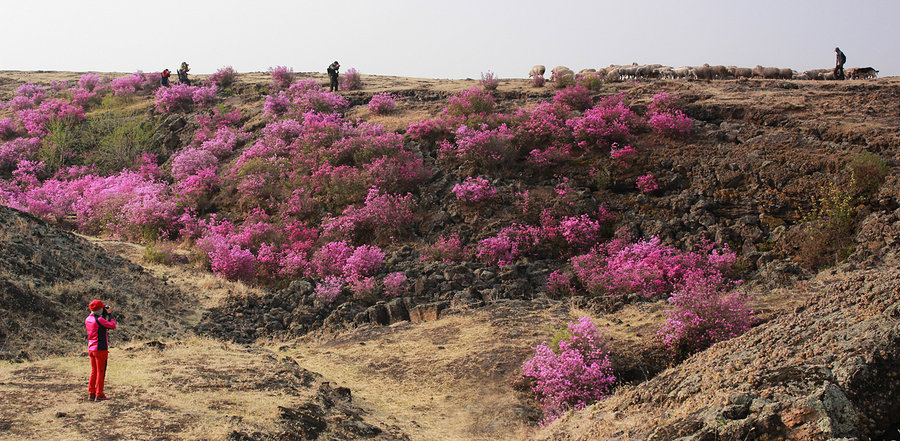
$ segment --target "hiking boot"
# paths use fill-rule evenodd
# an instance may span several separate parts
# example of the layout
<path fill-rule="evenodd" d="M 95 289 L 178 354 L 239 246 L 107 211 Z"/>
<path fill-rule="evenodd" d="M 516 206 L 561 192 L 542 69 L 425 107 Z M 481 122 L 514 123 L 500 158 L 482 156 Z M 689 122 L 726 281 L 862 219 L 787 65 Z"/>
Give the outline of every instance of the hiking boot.
<path fill-rule="evenodd" d="M 96 395 L 92 394 L 90 394 L 88 400 L 89 401 L 95 401 L 96 399 Z"/>
<path fill-rule="evenodd" d="M 103 401 L 111 399 L 103 394 L 100 395 L 97 395 L 94 400 L 95 401 Z"/>

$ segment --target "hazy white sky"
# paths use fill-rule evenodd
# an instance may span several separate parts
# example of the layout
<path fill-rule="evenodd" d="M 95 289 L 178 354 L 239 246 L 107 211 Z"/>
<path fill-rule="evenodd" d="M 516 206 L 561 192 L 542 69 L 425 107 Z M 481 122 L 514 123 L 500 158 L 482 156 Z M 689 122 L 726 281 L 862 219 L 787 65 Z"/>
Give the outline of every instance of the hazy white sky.
<path fill-rule="evenodd" d="M 405 1 L 401 0 L 167 0 L 2 0 L 0 70 L 157 71 L 188 61 L 194 73 L 210 73 L 228 64 L 240 72 L 263 71 L 272 66 L 286 65 L 298 72 L 323 71 L 332 60 L 339 59 L 343 70 L 354 66 L 360 73 L 435 78 L 477 78 L 489 69 L 502 78 L 525 77 L 532 64 L 565 65 L 575 70 L 612 64 L 657 63 L 672 66 L 710 64 L 789 67 L 799 70 L 834 67 L 834 46 L 840 46 L 847 56 L 847 67 L 872 66 L 881 71 L 880 76 L 900 75 L 900 0 L 818 0 L 814 1 L 770 0 L 652 0 L 648 1 L 494 0 Z"/>

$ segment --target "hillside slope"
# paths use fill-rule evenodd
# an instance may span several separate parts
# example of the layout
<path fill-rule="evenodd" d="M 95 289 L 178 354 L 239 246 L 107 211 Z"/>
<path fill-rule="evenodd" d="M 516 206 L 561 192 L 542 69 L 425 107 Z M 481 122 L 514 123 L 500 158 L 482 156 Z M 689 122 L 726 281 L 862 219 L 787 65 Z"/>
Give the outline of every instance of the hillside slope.
<path fill-rule="evenodd" d="M 122 398 L 111 407 L 119 437 L 134 437 L 146 426 L 162 439 L 240 439 L 303 438 L 312 427 L 322 438 L 349 439 L 370 435 L 388 439 L 497 439 L 535 436 L 548 439 L 807 438 L 854 436 L 889 439 L 897 409 L 896 260 L 900 198 L 900 78 L 865 81 L 635 81 L 604 84 L 586 94 L 588 103 L 629 115 L 627 136 L 596 139 L 572 135 L 589 111 L 553 105 L 557 90 L 532 88 L 526 80 L 502 80 L 486 112 L 452 116 L 449 108 L 478 82 L 363 76 L 363 90 L 340 92 L 347 107 L 325 112 L 270 113 L 283 91 L 274 90 L 266 73 L 241 74 L 229 89 L 209 89 L 210 103 L 160 110 L 147 90 L 123 97 L 108 94 L 85 105 L 85 119 L 54 124 L 39 141 L 25 141 L 25 114 L 0 108 L 0 120 L 9 116 L 2 152 L 22 154 L 18 162 L 0 154 L 0 199 L 71 228 L 111 238 L 86 240 L 24 213 L 0 206 L 0 357 L 19 363 L 0 367 L 0 394 L 11 399 L 33 389 L 43 398 L 63 392 L 64 402 L 23 403 L 0 414 L 0 425 L 20 438 L 40 437 L 83 415 L 96 424 L 105 416 L 79 399 L 84 306 L 98 296 L 123 313 L 118 360 L 136 371 L 112 376 Z M 710 240 L 737 253 L 728 275 L 744 280 L 739 292 L 752 298 L 756 327 L 743 337 L 718 345 L 685 361 L 664 349 L 656 336 L 671 294 L 587 290 L 587 280 L 577 280 L 565 294 L 547 288 L 551 273 L 573 274 L 571 258 L 610 241 L 653 240 L 670 250 L 689 251 Z M 520 365 L 566 321 L 586 315 L 601 325 L 620 389 L 609 399 L 538 432 L 539 413 Z M 689 134 L 658 131 L 648 123 L 661 91 L 690 121 Z M 0 99 L 13 101 L 24 81 L 78 81 L 80 73 L 0 73 Z M 471 178 L 483 179 L 496 193 L 484 201 L 465 201 L 453 189 Z M 453 155 L 454 149 L 493 135 L 498 156 Z M 365 105 L 378 92 L 395 93 L 396 112 L 378 116 Z M 346 407 L 332 406 L 337 385 L 350 387 L 353 398 Z M 291 93 L 315 92 L 323 76 L 312 74 Z M 593 229 L 563 235 L 561 225 L 586 219 Z M 534 135 L 527 121 L 544 123 L 552 119 L 550 134 Z M 642 192 L 637 179 L 650 174 L 659 186 Z M 626 162 L 612 154 L 626 144 L 633 148 Z M 59 188 L 74 189 L 70 198 L 46 196 Z M 53 205 L 83 196 L 91 205 Z M 221 128 L 229 142 L 206 144 Z M 516 246 L 489 248 L 510 238 L 523 239 Z M 70 437 L 86 437 L 87 425 L 77 425 Z M 149 246 L 115 242 L 124 236 Z M 34 165 L 37 160 L 51 161 L 48 171 Z M 212 278 L 210 271 L 245 284 Z M 167 265 L 143 261 L 144 253 Z M 46 94 L 68 100 L 65 91 Z M 173 389 L 177 404 L 165 402 Z"/>

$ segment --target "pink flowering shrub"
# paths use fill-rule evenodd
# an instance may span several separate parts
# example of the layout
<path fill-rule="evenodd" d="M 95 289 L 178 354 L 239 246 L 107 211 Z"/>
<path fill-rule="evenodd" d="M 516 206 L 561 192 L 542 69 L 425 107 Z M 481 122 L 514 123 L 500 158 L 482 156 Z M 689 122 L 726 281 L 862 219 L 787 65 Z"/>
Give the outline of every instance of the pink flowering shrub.
<path fill-rule="evenodd" d="M 464 260 L 469 255 L 462 243 L 458 235 L 454 233 L 449 236 L 439 236 L 436 242 L 426 247 L 422 252 L 421 259 L 427 261 L 442 261 L 447 262 Z"/>
<path fill-rule="evenodd" d="M 647 107 L 648 113 L 652 114 L 665 113 L 670 113 L 674 111 L 679 100 L 678 96 L 674 94 L 670 94 L 664 91 L 662 93 L 656 94 L 652 97 L 651 102 Z"/>
<path fill-rule="evenodd" d="M 596 106 L 585 111 L 585 116 L 568 120 L 567 125 L 572 131 L 578 146 L 583 149 L 588 150 L 607 146 L 614 142 L 624 142 L 630 137 L 632 127 L 636 124 L 637 116 L 621 102 L 613 106 L 606 107 Z"/>
<path fill-rule="evenodd" d="M 6 103 L 6 108 L 10 111 L 19 111 L 27 109 L 31 109 L 36 106 L 35 99 L 36 98 L 32 98 L 23 96 L 15 96 Z M 43 100 L 43 95 L 40 95 L 39 98 Z"/>
<path fill-rule="evenodd" d="M 736 260 L 736 255 L 724 245 L 722 251 L 715 250 L 712 244 L 705 244 L 691 252 L 683 252 L 675 248 L 663 245 L 657 237 L 629 244 L 625 239 L 618 239 L 598 245 L 588 253 L 571 258 L 574 273 L 588 292 L 593 295 L 624 295 L 633 294 L 647 298 L 658 298 L 676 291 L 682 287 L 688 274 L 701 274 L 713 277 L 730 273 L 731 267 Z"/>
<path fill-rule="evenodd" d="M 407 133 L 410 139 L 430 143 L 435 143 L 452 137 L 454 130 L 460 126 L 461 118 L 450 118 L 448 119 L 442 119 L 424 120 L 414 123 L 410 123 Z"/>
<path fill-rule="evenodd" d="M 228 126 L 222 126 L 216 130 L 212 137 L 208 138 L 201 142 L 200 148 L 219 158 L 225 157 L 231 154 L 239 143 L 245 141 L 250 135 L 245 132 L 240 132 Z"/>
<path fill-rule="evenodd" d="M 378 189 L 371 188 L 362 207 L 348 206 L 339 217 L 327 217 L 322 220 L 323 233 L 327 236 L 356 240 L 371 237 L 377 240 L 384 240 L 402 236 L 408 233 L 408 230 L 414 219 L 412 209 L 414 204 L 412 195 L 408 194 L 404 196 L 388 194 L 381 194 Z"/>
<path fill-rule="evenodd" d="M 272 90 L 284 90 L 291 86 L 294 80 L 295 76 L 293 69 L 285 66 L 277 66 L 273 68 L 270 66 L 269 71 L 272 77 L 271 86 Z"/>
<path fill-rule="evenodd" d="M 407 287 L 407 276 L 401 272 L 396 272 L 386 275 L 383 280 L 384 290 L 384 295 L 389 298 L 399 297 L 406 293 Z"/>
<path fill-rule="evenodd" d="M 549 295 L 555 298 L 562 298 L 574 294 L 575 289 L 571 274 L 558 271 L 553 271 L 548 277 L 546 284 L 546 290 Z"/>
<path fill-rule="evenodd" d="M 265 102 L 263 107 L 264 111 L 264 114 L 267 118 L 274 119 L 287 113 L 291 108 L 291 101 L 283 90 L 274 95 L 267 95 L 265 98 Z"/>
<path fill-rule="evenodd" d="M 649 117 L 647 121 L 653 132 L 663 136 L 676 137 L 689 135 L 692 124 L 692 120 L 681 111 L 676 108 L 679 99 L 678 95 L 670 94 L 664 91 L 654 95 L 648 107 L 648 111 Z"/>
<path fill-rule="evenodd" d="M 189 86 L 185 84 L 175 84 L 168 87 L 162 87 L 157 89 L 155 97 L 156 98 L 155 105 L 157 111 L 161 112 L 184 111 L 189 110 L 194 103 L 194 93 L 198 88 L 194 86 Z"/>
<path fill-rule="evenodd" d="M 177 154 L 172 162 L 172 176 L 177 180 L 182 180 L 196 173 L 200 170 L 214 168 L 218 165 L 218 159 L 211 152 L 201 149 L 192 147 L 188 147 Z"/>
<path fill-rule="evenodd" d="M 482 72 L 481 77 L 480 83 L 482 87 L 486 90 L 496 90 L 499 85 L 500 80 L 496 77 L 494 73 L 490 71 L 486 73 Z"/>
<path fill-rule="evenodd" d="M 753 311 L 747 307 L 748 298 L 735 290 L 729 289 L 729 284 L 723 279 L 721 274 L 709 274 L 701 272 L 691 272 L 686 274 L 684 283 L 668 300 L 672 307 L 665 312 L 666 320 L 657 332 L 664 346 L 677 355 L 686 356 L 704 349 L 715 343 L 736 337 L 751 329 Z"/>
<path fill-rule="evenodd" d="M 382 115 L 391 113 L 395 110 L 396 106 L 395 100 L 396 98 L 392 93 L 377 93 L 371 98 L 367 106 L 368 110 L 372 113 Z"/>
<path fill-rule="evenodd" d="M 567 411 L 580 409 L 609 395 L 616 383 L 610 362 L 599 332 L 589 317 L 582 317 L 576 322 L 571 322 L 567 325 L 568 336 L 560 340 L 556 348 L 545 342 L 535 347 L 535 356 L 522 364 L 524 376 L 533 378 L 536 382 L 533 388 L 545 416 L 541 424 L 546 424 L 554 420 Z"/>
<path fill-rule="evenodd" d="M 344 276 L 348 279 L 354 279 L 372 276 L 379 272 L 382 269 L 384 260 L 384 253 L 378 246 L 363 245 L 356 248 L 351 255 L 347 258 L 344 266 L 342 270 Z"/>
<path fill-rule="evenodd" d="M 0 121 L 0 140 L 6 140 L 14 138 L 18 136 L 20 130 L 18 125 L 15 121 L 8 117 L 3 117 Z"/>
<path fill-rule="evenodd" d="M 659 187 L 654 175 L 650 174 L 645 175 L 641 176 L 636 179 L 636 187 L 643 193 L 649 193 L 658 189 Z"/>
<path fill-rule="evenodd" d="M 68 90 L 68 92 L 72 97 L 72 102 L 73 104 L 85 107 L 100 103 L 102 96 L 95 91 L 91 91 L 78 87 L 73 87 Z"/>
<path fill-rule="evenodd" d="M 126 77 L 116 78 L 110 81 L 110 86 L 115 96 L 130 96 L 143 89 L 146 82 L 146 76 L 140 72 L 136 72 Z"/>
<path fill-rule="evenodd" d="M 79 87 L 88 91 L 94 91 L 94 89 L 101 85 L 104 81 L 100 76 L 94 73 L 87 73 L 79 78 L 77 83 Z"/>
<path fill-rule="evenodd" d="M 46 93 L 46 89 L 42 86 L 34 84 L 30 82 L 25 83 L 16 88 L 16 96 L 31 98 L 43 97 Z M 36 100 L 40 102 L 40 99 Z"/>
<path fill-rule="evenodd" d="M 68 88 L 68 81 L 66 80 L 52 80 L 50 84 L 51 90 L 55 91 L 56 92 L 60 92 Z"/>
<path fill-rule="evenodd" d="M 648 122 L 653 132 L 663 136 L 676 137 L 689 135 L 692 125 L 692 120 L 679 110 L 669 113 L 656 113 L 651 115 Z"/>
<path fill-rule="evenodd" d="M 466 164 L 478 164 L 484 166 L 494 165 L 511 160 L 514 152 L 511 143 L 513 136 L 505 123 L 494 129 L 489 129 L 487 125 L 483 124 L 477 130 L 464 125 L 459 127 L 456 131 L 453 143 L 445 140 L 440 143 L 439 153 L 442 158 L 454 160 Z"/>
<path fill-rule="evenodd" d="M 590 91 L 582 85 L 573 85 L 559 91 L 555 95 L 553 101 L 554 103 L 558 103 L 579 111 L 583 111 L 593 107 L 593 103 Z"/>
<path fill-rule="evenodd" d="M 495 104 L 493 98 L 490 94 L 475 86 L 462 90 L 450 98 L 449 102 L 445 110 L 446 113 L 452 116 L 469 116 L 475 114 L 487 114 L 492 112 Z"/>
<path fill-rule="evenodd" d="M 350 67 L 345 73 L 341 79 L 341 85 L 342 89 L 347 90 L 357 90 L 362 88 L 362 83 L 360 75 L 357 69 Z"/>
<path fill-rule="evenodd" d="M 341 294 L 344 284 L 344 280 L 336 276 L 328 276 L 319 281 L 314 291 L 314 295 L 322 302 L 328 304 L 333 303 Z"/>
<path fill-rule="evenodd" d="M 546 81 L 543 75 L 536 75 L 531 78 L 531 86 L 534 87 L 542 87 L 544 86 Z"/>
<path fill-rule="evenodd" d="M 467 203 L 475 203 L 485 201 L 493 198 L 497 193 L 496 189 L 491 185 L 489 181 L 483 178 L 479 178 L 467 177 L 465 181 L 454 186 L 452 191 L 456 196 L 457 200 Z"/>
<path fill-rule="evenodd" d="M 517 259 L 530 251 L 537 241 L 537 231 L 533 228 L 524 227 L 515 223 L 514 225 L 501 229 L 496 236 L 487 238 L 480 241 L 477 246 L 476 252 L 476 256 L 487 263 L 502 267 L 509 265 Z"/>
<path fill-rule="evenodd" d="M 40 149 L 42 142 L 40 138 L 36 137 L 20 137 L 4 143 L 0 145 L 0 170 L 12 170 L 20 161 L 30 159 L 34 157 Z"/>
<path fill-rule="evenodd" d="M 314 253 L 310 263 L 311 268 L 315 275 L 322 277 L 343 275 L 347 261 L 353 254 L 354 248 L 345 241 L 327 242 Z"/>
<path fill-rule="evenodd" d="M 191 95 L 193 103 L 198 106 L 203 107 L 208 106 L 216 102 L 217 97 L 217 91 L 216 86 L 212 85 L 205 87 L 196 87 Z"/>
<path fill-rule="evenodd" d="M 636 150 L 632 146 L 628 145 L 620 147 L 618 143 L 613 143 L 610 148 L 610 158 L 623 167 L 628 168 L 636 156 Z"/>
<path fill-rule="evenodd" d="M 219 87 L 225 89 L 229 88 L 234 82 L 236 79 L 237 73 L 232 66 L 228 66 L 218 69 L 216 72 L 209 76 L 209 81 L 214 82 Z"/>
<path fill-rule="evenodd" d="M 309 80 L 296 83 L 291 86 L 288 91 L 288 95 L 291 99 L 292 109 L 297 115 L 313 111 L 321 113 L 330 113 L 339 111 L 347 108 L 349 104 L 348 100 L 341 95 L 337 93 L 327 91 L 318 83 L 313 80 Z"/>
<path fill-rule="evenodd" d="M 223 127 L 236 126 L 241 122 L 241 113 L 239 109 L 234 109 L 226 113 L 217 106 L 212 108 L 212 114 L 200 113 L 195 116 L 198 123 L 202 126 L 202 130 L 198 131 L 198 136 L 203 135 L 205 136 Z M 202 139 L 196 139 L 202 143 L 206 138 Z"/>
<path fill-rule="evenodd" d="M 151 180 L 159 178 L 161 175 L 158 165 L 158 159 L 157 154 L 145 152 L 136 159 L 136 168 L 138 169 L 138 173 L 146 179 Z"/>

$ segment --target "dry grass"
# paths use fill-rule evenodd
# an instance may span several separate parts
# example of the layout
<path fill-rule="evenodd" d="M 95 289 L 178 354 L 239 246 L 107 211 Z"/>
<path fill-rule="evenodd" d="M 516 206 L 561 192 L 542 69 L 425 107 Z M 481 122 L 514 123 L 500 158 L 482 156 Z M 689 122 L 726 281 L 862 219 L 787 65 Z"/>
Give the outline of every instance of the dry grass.
<path fill-rule="evenodd" d="M 159 263 L 148 262 L 143 258 L 145 246 L 132 243 L 86 236 L 81 236 L 111 252 L 125 258 L 134 263 L 142 266 L 155 277 L 175 286 L 183 292 L 192 294 L 196 300 L 196 308 L 190 308 L 186 312 L 193 315 L 199 321 L 199 316 L 205 309 L 220 306 L 225 298 L 232 295 L 241 296 L 258 296 L 264 293 L 262 289 L 248 285 L 238 281 L 231 281 L 218 277 L 207 271 L 195 269 L 185 265 L 167 265 Z"/>
<path fill-rule="evenodd" d="M 105 391 L 113 399 L 102 403 L 86 402 L 86 380 L 90 371 L 87 357 L 63 357 L 32 363 L 0 365 L 0 396 L 4 404 L 0 410 L 1 439 L 54 439 L 67 440 L 94 439 L 102 426 L 108 437 L 123 439 L 225 439 L 232 430 L 255 430 L 270 433 L 278 430 L 278 406 L 289 406 L 299 399 L 276 388 L 259 387 L 260 379 L 272 378 L 274 358 L 264 353 L 204 339 L 192 339 L 169 346 L 162 351 L 137 344 L 111 350 Z"/>
<path fill-rule="evenodd" d="M 418 324 L 402 323 L 387 327 L 366 327 L 340 336 L 318 339 L 310 338 L 278 347 L 277 351 L 295 358 L 301 365 L 324 375 L 326 381 L 335 381 L 353 390 L 354 401 L 388 423 L 397 425 L 416 440 L 484 440 L 525 438 L 534 428 L 533 409 L 514 388 L 522 362 L 533 354 L 531 347 L 552 336 L 551 322 L 567 319 L 565 307 L 529 310 L 520 304 L 517 308 L 496 306 L 454 315 L 435 321 Z"/>

